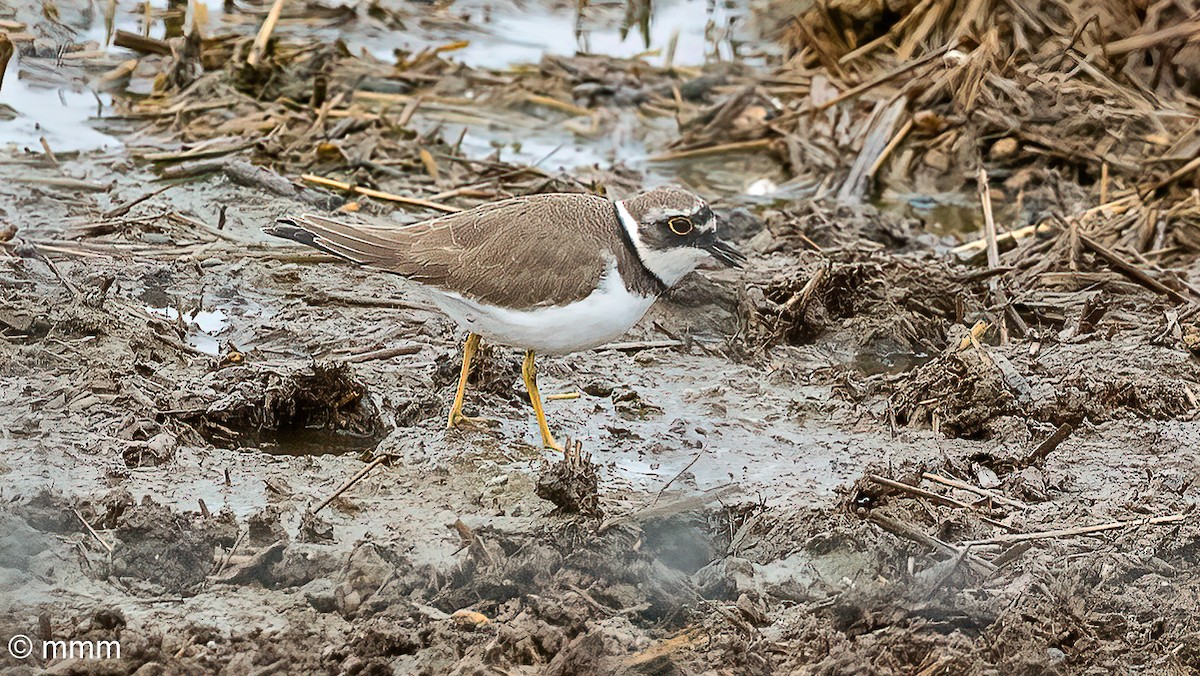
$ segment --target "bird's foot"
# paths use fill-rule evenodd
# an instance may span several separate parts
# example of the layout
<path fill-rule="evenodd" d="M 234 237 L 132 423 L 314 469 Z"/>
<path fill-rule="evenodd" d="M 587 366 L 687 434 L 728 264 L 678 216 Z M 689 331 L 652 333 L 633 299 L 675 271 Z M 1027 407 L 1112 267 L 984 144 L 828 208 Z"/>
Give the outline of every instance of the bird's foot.
<path fill-rule="evenodd" d="M 551 449 L 564 454 L 564 447 L 556 442 L 551 436 L 543 435 L 543 444 L 544 448 Z"/>
<path fill-rule="evenodd" d="M 464 427 L 470 428 L 489 427 L 494 427 L 499 423 L 496 420 L 484 417 L 467 416 L 460 411 L 450 414 L 447 426 L 448 430 Z"/>

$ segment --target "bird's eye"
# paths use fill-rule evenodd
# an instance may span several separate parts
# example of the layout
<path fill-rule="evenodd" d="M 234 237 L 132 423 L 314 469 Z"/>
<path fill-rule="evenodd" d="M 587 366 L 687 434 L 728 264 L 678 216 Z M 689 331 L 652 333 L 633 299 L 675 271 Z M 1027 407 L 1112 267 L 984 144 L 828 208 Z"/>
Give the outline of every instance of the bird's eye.
<path fill-rule="evenodd" d="M 684 236 L 688 234 L 692 231 L 694 226 L 690 219 L 683 217 L 674 217 L 668 220 L 668 226 L 674 234 L 681 236 Z"/>

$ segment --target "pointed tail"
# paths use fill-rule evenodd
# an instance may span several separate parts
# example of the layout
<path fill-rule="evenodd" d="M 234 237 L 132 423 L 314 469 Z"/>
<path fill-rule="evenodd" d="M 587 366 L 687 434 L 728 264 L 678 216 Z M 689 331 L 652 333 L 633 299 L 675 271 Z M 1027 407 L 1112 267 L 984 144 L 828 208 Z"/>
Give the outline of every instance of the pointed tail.
<path fill-rule="evenodd" d="M 386 268 L 389 261 L 394 261 L 402 246 L 401 242 L 379 235 L 373 234 L 355 226 L 312 214 L 305 214 L 295 218 L 283 217 L 262 229 L 266 234 L 294 241 L 360 265 Z"/>

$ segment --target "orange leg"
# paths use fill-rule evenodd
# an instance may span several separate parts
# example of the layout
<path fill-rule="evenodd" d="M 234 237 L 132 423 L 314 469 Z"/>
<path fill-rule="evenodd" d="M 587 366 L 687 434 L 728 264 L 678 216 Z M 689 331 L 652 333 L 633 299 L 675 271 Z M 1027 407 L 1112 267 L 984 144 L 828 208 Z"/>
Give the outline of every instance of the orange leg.
<path fill-rule="evenodd" d="M 471 362 L 473 357 L 477 351 L 480 343 L 480 338 L 478 334 L 470 333 L 467 338 L 464 349 L 464 355 L 456 395 L 448 419 L 448 429 L 452 429 L 461 423 L 471 423 L 479 420 L 463 415 L 462 410 Z"/>
<path fill-rule="evenodd" d="M 536 372 L 535 355 L 533 351 L 527 351 L 522 368 L 522 375 L 533 406 L 544 446 L 562 452 L 564 448 L 556 442 L 548 428 L 541 399 L 536 382 Z"/>

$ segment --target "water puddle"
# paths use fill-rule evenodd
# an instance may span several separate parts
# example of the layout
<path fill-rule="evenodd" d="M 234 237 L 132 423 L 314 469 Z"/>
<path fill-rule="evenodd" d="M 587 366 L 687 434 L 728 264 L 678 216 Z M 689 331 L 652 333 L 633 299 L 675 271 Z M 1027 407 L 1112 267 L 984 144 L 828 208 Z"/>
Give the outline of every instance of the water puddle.
<path fill-rule="evenodd" d="M 315 427 L 305 427 L 296 429 L 264 431 L 253 443 L 258 449 L 273 455 L 292 456 L 313 456 L 336 455 L 351 453 L 360 454 L 374 450 L 379 444 L 384 435 L 361 435 L 348 432 Z"/>
<path fill-rule="evenodd" d="M 733 60 L 755 36 L 744 26 L 749 23 L 750 8 L 739 3 L 704 0 L 659 0 L 652 2 L 629 0 L 623 3 L 578 3 L 574 8 L 454 5 L 455 13 L 465 21 L 447 21 L 445 16 L 421 21 L 421 31 L 408 32 L 385 41 L 378 37 L 368 37 L 363 42 L 380 58 L 390 58 L 394 48 L 415 52 L 467 39 L 467 46 L 445 54 L 447 58 L 472 67 L 503 69 L 519 64 L 538 63 L 544 55 L 572 56 L 582 53 L 624 58 L 640 57 L 655 66 L 673 65 L 695 66 L 716 60 Z"/>
<path fill-rule="evenodd" d="M 762 53 L 777 48 L 774 42 L 759 39 L 755 16 L 748 5 L 718 0 L 627 0 L 620 2 L 556 5 L 547 0 L 535 0 L 530 4 L 468 0 L 446 8 L 419 8 L 415 5 L 381 6 L 352 17 L 339 7 L 285 11 L 275 31 L 280 36 L 303 33 L 307 39 L 344 40 L 352 51 L 364 49 L 384 61 L 461 41 L 466 45 L 443 53 L 444 58 L 474 67 L 502 70 L 540 61 L 545 54 L 568 56 L 584 53 L 621 58 L 640 58 L 652 65 L 696 66 L 715 61 L 763 62 Z M 503 161 L 538 165 L 547 170 L 626 165 L 646 172 L 654 183 L 680 182 L 712 195 L 745 197 L 749 201 L 777 198 L 775 188 L 787 178 L 781 166 L 762 151 L 658 164 L 648 162 L 650 155 L 677 134 L 673 119 L 644 119 L 635 108 L 614 108 L 612 116 L 600 123 L 532 105 L 460 105 L 423 104 L 412 122 L 423 134 L 436 130 L 446 139 L 462 138 L 461 150 L 474 160 L 497 156 Z M 259 12 L 239 12 L 220 2 L 150 0 L 150 37 L 162 38 L 197 19 L 205 36 L 234 31 L 250 35 L 263 19 Z M 90 149 L 118 142 L 86 125 L 103 105 L 92 93 L 46 90 L 38 101 L 26 86 L 13 95 L 29 99 L 29 105 L 16 106 L 20 111 L 45 109 L 59 99 L 66 115 L 50 142 L 53 149 Z M 143 3 L 120 0 L 110 22 L 101 10 L 92 13 L 79 39 L 99 45 L 106 53 L 124 58 L 128 51 L 109 44 L 111 31 L 145 32 Z M 0 139 L 37 146 L 39 134 L 27 113 L 22 126 L 0 131 Z"/>
<path fill-rule="evenodd" d="M 714 374 L 709 378 L 678 373 L 664 378 L 661 370 L 637 370 L 637 391 L 648 407 L 646 417 L 624 418 L 609 398 L 590 397 L 551 403 L 546 413 L 551 420 L 563 420 L 563 411 L 572 410 L 571 423 L 560 433 L 578 438 L 596 462 L 606 468 L 601 473 L 610 490 L 627 490 L 654 495 L 669 483 L 671 492 L 693 493 L 735 484 L 745 494 L 770 504 L 793 504 L 796 499 L 818 501 L 861 476 L 863 457 L 884 457 L 889 440 L 845 431 L 819 413 L 829 392 L 809 387 L 783 398 L 764 389 L 759 396 L 745 396 L 756 388 L 728 385 L 728 379 L 756 377 L 748 371 L 735 371 L 703 358 L 694 371 Z M 532 418 L 512 421 L 511 433 L 532 444 L 538 437 Z M 795 414 L 795 407 L 816 413 Z M 801 402 L 789 402 L 792 396 L 801 396 Z"/>
<path fill-rule="evenodd" d="M 641 491 L 655 492 L 677 476 L 671 487 L 677 490 L 711 490 L 731 483 L 769 502 L 788 499 L 798 494 L 810 496 L 814 499 L 833 493 L 834 489 L 855 479 L 853 466 L 841 463 L 853 441 L 849 436 L 836 430 L 774 422 L 769 429 L 755 429 L 754 421 L 739 420 L 733 425 L 722 424 L 708 435 L 704 451 L 673 447 L 654 453 L 607 451 L 597 451 L 596 460 L 614 463 L 616 478 Z"/>
<path fill-rule="evenodd" d="M 200 310 L 183 314 L 183 320 L 189 327 L 187 342 L 197 349 L 209 355 L 216 356 L 220 354 L 220 341 L 218 336 L 225 331 L 228 325 L 229 315 L 224 309 Z M 180 311 L 172 307 L 159 307 L 145 306 L 145 310 L 152 315 L 174 322 L 180 319 Z"/>
<path fill-rule="evenodd" d="M 465 156 L 477 159 L 492 158 L 514 163 L 534 165 L 546 170 L 571 169 L 594 165 L 606 165 L 635 158 L 645 158 L 647 154 L 644 139 L 615 129 L 596 136 L 577 134 L 563 125 L 571 119 L 561 114 L 547 119 L 526 115 L 504 108 L 485 108 L 495 119 L 469 121 L 437 110 L 418 111 L 413 124 L 422 134 L 440 130 L 442 137 L 448 139 L 462 138 L 461 150 Z M 648 130 L 642 129 L 638 133 L 643 134 Z"/>
<path fill-rule="evenodd" d="M 308 39 L 343 40 L 352 51 L 364 49 L 382 61 L 395 61 L 397 52 L 412 54 L 466 42 L 463 46 L 443 51 L 444 58 L 475 68 L 502 70 L 525 64 L 536 64 L 547 54 L 568 57 L 583 53 L 621 58 L 641 58 L 651 65 L 699 66 L 714 61 L 761 62 L 764 51 L 778 50 L 774 43 L 760 41 L 750 7 L 739 2 L 707 0 L 627 0 L 623 2 L 554 4 L 549 0 L 529 2 L 466 0 L 447 7 L 423 7 L 421 3 L 375 6 L 359 14 L 336 3 L 313 3 L 294 14 L 286 6 L 274 32 L 279 35 L 302 34 Z M 150 36 L 160 38 L 181 33 L 197 17 L 204 36 L 235 30 L 252 36 L 265 17 L 264 12 L 241 13 L 220 2 L 149 0 L 152 16 Z M 95 12 L 83 38 L 105 46 L 111 28 L 143 33 L 144 4 L 140 1 L 120 0 L 110 27 L 101 11 Z M 164 17 L 170 18 L 170 32 L 164 28 Z"/>
<path fill-rule="evenodd" d="M 54 85 L 49 84 L 61 79 L 49 71 L 46 78 L 36 78 L 47 82 L 46 86 L 35 84 L 30 78 L 30 69 L 22 69 L 22 59 L 14 56 L 9 62 L 3 78 L 3 87 L 0 91 L 0 146 L 9 144 L 42 152 L 41 137 L 56 152 L 86 151 L 123 145 L 116 139 L 96 129 L 93 124 L 105 107 L 111 104 L 110 97 L 79 89 L 65 83 Z M 41 61 L 54 61 L 38 59 L 38 67 L 28 64 L 34 70 L 42 70 Z"/>
<path fill-rule="evenodd" d="M 983 226 L 983 213 L 976 194 L 945 193 L 933 194 L 909 193 L 886 194 L 872 203 L 882 211 L 918 219 L 923 223 L 926 231 L 939 236 L 958 236 L 979 232 Z"/>
<path fill-rule="evenodd" d="M 909 352 L 903 351 L 887 353 L 881 353 L 870 349 L 859 352 L 853 359 L 853 366 L 865 375 L 894 375 L 906 372 L 923 364 L 930 360 L 934 356 L 921 352 Z"/>

